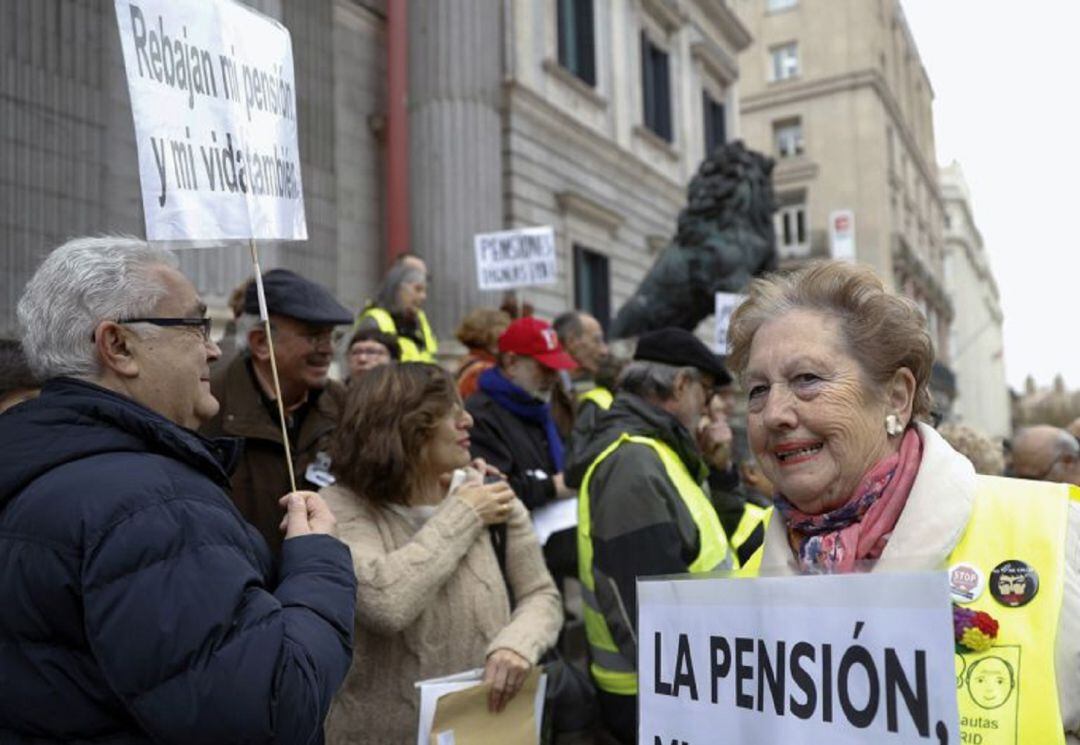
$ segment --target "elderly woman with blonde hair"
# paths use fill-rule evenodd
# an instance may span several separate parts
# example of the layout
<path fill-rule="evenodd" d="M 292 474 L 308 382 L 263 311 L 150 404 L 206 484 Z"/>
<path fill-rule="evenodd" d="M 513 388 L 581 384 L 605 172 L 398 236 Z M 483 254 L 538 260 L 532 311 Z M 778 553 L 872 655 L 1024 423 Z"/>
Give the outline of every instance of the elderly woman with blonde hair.
<path fill-rule="evenodd" d="M 1023 657 L 1023 665 L 1009 663 L 1013 686 L 993 717 L 1017 733 L 1016 742 L 1048 745 L 1080 741 L 1080 503 L 1080 493 L 1063 485 L 976 476 L 971 463 L 921 420 L 931 411 L 928 386 L 934 351 L 923 316 L 911 301 L 889 292 L 868 268 L 840 262 L 819 262 L 787 275 L 774 275 L 754 281 L 730 322 L 728 362 L 747 394 L 747 425 L 751 449 L 774 488 L 777 513 L 768 528 L 760 557 L 760 572 L 774 574 L 955 567 L 982 579 L 986 589 L 954 586 L 956 634 L 980 612 L 998 623 L 991 649 L 957 648 L 969 670 L 987 655 Z M 957 691 L 965 742 L 985 709 L 964 686 Z"/>

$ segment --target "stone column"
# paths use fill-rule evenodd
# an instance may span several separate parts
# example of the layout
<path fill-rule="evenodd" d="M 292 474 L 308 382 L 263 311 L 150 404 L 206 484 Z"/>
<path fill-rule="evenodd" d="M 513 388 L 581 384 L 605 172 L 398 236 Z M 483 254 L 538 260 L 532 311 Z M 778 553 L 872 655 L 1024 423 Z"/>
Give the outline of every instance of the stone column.
<path fill-rule="evenodd" d="M 498 302 L 496 293 L 478 293 L 472 240 L 475 233 L 503 229 L 501 83 L 502 3 L 491 0 L 457 0 L 451 1 L 409 0 L 409 71 L 410 181 L 412 250 L 426 258 L 433 279 L 426 308 L 440 340 L 450 341 L 457 323 L 472 306 Z"/>

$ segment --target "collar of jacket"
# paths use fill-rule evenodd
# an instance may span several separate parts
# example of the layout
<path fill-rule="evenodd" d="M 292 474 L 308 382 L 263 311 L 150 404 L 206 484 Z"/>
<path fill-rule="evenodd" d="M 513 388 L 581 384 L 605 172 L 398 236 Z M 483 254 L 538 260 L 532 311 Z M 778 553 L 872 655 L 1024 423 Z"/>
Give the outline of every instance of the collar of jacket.
<path fill-rule="evenodd" d="M 109 452 L 147 452 L 161 454 L 186 463 L 228 491 L 229 476 L 239 457 L 241 442 L 231 438 L 208 438 L 178 425 L 132 399 L 93 383 L 72 378 L 61 377 L 47 381 L 40 396 L 4 414 L 0 422 L 0 438 L 6 459 L 4 475 L 0 480 L 0 504 L 38 476 L 66 462 Z"/>
<path fill-rule="evenodd" d="M 708 473 L 708 469 L 693 438 L 683 425 L 670 413 L 633 394 L 621 392 L 616 395 L 612 408 L 600 416 L 598 444 L 603 443 L 603 449 L 622 434 L 655 438 L 670 446 L 700 483 L 704 481 Z"/>
<path fill-rule="evenodd" d="M 976 478 L 971 462 L 957 452 L 930 426 L 918 421 L 916 425 L 923 444 L 922 460 L 906 504 L 884 550 L 874 566 L 874 571 L 925 571 L 939 568 L 959 542 L 974 509 Z M 783 520 L 773 518 L 766 530 L 761 568 L 775 574 L 797 574 Z"/>
<path fill-rule="evenodd" d="M 219 414 L 221 431 L 227 436 L 268 440 L 279 444 L 283 443 L 280 425 L 276 417 L 272 418 L 263 403 L 262 394 L 247 367 L 248 356 L 246 352 L 236 356 L 222 373 L 221 385 L 213 387 L 222 392 L 219 402 L 221 407 Z M 338 417 L 336 404 L 333 395 L 318 395 L 315 400 L 313 410 L 308 413 L 298 436 L 297 449 L 302 450 L 325 434 L 333 430 Z M 332 387 L 341 385 L 335 381 L 329 381 L 322 394 L 330 393 Z"/>

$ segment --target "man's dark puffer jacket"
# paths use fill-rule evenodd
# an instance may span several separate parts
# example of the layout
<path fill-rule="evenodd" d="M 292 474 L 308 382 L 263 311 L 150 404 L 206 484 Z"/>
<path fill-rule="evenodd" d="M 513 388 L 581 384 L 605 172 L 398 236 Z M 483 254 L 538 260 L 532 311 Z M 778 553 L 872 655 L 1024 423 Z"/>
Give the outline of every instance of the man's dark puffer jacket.
<path fill-rule="evenodd" d="M 350 663 L 356 584 L 347 547 L 332 537 L 314 534 L 286 541 L 276 584 L 265 542 L 242 518 L 227 495 L 227 463 L 236 456 L 234 443 L 209 441 L 120 395 L 85 382 L 61 378 L 47 383 L 41 397 L 0 415 L 0 742 L 186 743 L 313 743 L 322 741 L 322 721 Z"/>

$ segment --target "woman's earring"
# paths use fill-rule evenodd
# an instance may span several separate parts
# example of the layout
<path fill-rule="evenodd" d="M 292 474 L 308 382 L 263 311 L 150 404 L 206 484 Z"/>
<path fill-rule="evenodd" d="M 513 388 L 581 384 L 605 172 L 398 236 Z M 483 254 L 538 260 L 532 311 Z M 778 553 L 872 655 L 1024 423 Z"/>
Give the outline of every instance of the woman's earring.
<path fill-rule="evenodd" d="M 889 436 L 895 436 L 900 435 L 904 428 L 897 414 L 888 414 L 885 419 L 885 427 L 886 431 Z"/>

